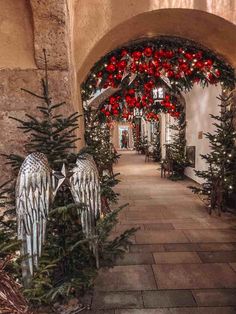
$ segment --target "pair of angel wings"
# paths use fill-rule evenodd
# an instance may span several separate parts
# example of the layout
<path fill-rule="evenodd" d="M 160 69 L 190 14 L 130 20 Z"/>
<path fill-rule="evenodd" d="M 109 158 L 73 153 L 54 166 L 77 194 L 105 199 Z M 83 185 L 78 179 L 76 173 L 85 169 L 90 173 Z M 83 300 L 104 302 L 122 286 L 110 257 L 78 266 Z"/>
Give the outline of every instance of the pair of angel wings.
<path fill-rule="evenodd" d="M 41 255 L 42 249 L 45 239 L 47 218 L 49 210 L 57 191 L 60 186 L 66 178 L 65 166 L 63 166 L 61 173 L 52 170 L 49 165 L 47 158 L 44 154 L 35 152 L 27 156 L 22 165 L 19 172 L 16 185 L 16 210 L 18 231 L 17 229 L 18 239 L 22 240 L 22 255 L 28 257 L 23 260 L 22 267 L 22 273 L 25 285 L 29 284 L 33 275 L 34 267 L 38 268 L 38 262 Z M 84 154 L 77 159 L 76 163 L 71 172 L 71 177 L 67 179 L 75 203 L 84 203 L 86 208 L 81 214 L 81 222 L 83 231 L 87 237 L 93 236 L 94 232 L 95 220 L 100 216 L 101 210 L 100 187 L 99 177 L 96 165 L 91 155 Z"/>

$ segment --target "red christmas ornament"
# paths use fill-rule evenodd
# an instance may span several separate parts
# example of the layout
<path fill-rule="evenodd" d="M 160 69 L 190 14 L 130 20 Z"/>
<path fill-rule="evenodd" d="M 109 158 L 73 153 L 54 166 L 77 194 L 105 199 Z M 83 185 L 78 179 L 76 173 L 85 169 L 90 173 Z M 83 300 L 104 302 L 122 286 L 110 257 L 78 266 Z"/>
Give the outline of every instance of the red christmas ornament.
<path fill-rule="evenodd" d="M 116 76 L 116 79 L 119 81 L 121 81 L 122 77 L 123 77 L 122 74 L 118 73 Z"/>
<path fill-rule="evenodd" d="M 127 55 L 128 54 L 127 50 L 123 49 L 121 52 L 121 56 L 123 57 Z"/>
<path fill-rule="evenodd" d="M 185 55 L 184 55 L 186 59 L 191 60 L 193 59 L 193 55 L 190 53 L 185 53 Z"/>
<path fill-rule="evenodd" d="M 152 48 L 148 47 L 147 46 L 144 50 L 144 55 L 147 57 L 151 57 L 153 52 Z"/>
<path fill-rule="evenodd" d="M 158 71 L 156 71 L 154 75 L 157 79 L 158 78 L 160 77 L 160 72 Z"/>
<path fill-rule="evenodd" d="M 135 95 L 135 90 L 133 89 L 129 89 L 128 92 L 129 95 Z"/>
<path fill-rule="evenodd" d="M 198 60 L 202 59 L 202 51 L 199 51 L 195 54 L 195 58 Z"/>
<path fill-rule="evenodd" d="M 169 70 L 171 68 L 171 64 L 167 62 L 163 62 L 162 65 L 164 69 Z"/>
<path fill-rule="evenodd" d="M 101 72 L 100 70 L 97 74 L 97 77 L 100 78 L 103 76 L 102 70 Z"/>
<path fill-rule="evenodd" d="M 106 68 L 107 72 L 111 73 L 115 72 L 116 68 L 114 64 L 109 64 L 109 66 L 108 64 Z"/>
<path fill-rule="evenodd" d="M 167 74 L 168 77 L 170 78 L 174 77 L 174 72 L 172 71 L 168 71 Z"/>
<path fill-rule="evenodd" d="M 112 104 L 114 104 L 116 100 L 117 99 L 113 96 L 112 95 L 109 99 L 109 103 Z"/>
<path fill-rule="evenodd" d="M 128 63 L 124 60 L 120 60 L 122 61 L 119 61 L 117 65 L 118 69 L 122 71 L 123 70 L 124 70 L 127 64 Z"/>
<path fill-rule="evenodd" d="M 192 70 L 191 69 L 187 69 L 185 72 L 185 75 L 189 75 L 188 76 L 192 74 Z"/>
<path fill-rule="evenodd" d="M 160 55 L 158 50 L 157 49 L 154 53 L 154 58 L 159 59 Z"/>
<path fill-rule="evenodd" d="M 203 62 L 199 61 L 197 61 L 195 65 L 195 67 L 199 68 L 200 69 L 204 67 L 204 66 Z"/>
<path fill-rule="evenodd" d="M 165 54 L 164 50 L 160 49 L 158 53 L 159 53 L 159 57 L 161 57 L 165 56 Z"/>
<path fill-rule="evenodd" d="M 112 63 L 116 63 L 117 60 L 115 56 L 112 56 L 110 59 L 111 64 Z"/>
<path fill-rule="evenodd" d="M 135 61 L 137 61 L 141 58 L 142 54 L 140 51 L 135 51 L 132 53 L 132 57 L 133 57 Z"/>
<path fill-rule="evenodd" d="M 215 79 L 213 74 L 211 73 L 209 73 L 208 76 L 209 81 L 214 81 L 214 79 Z"/>
<path fill-rule="evenodd" d="M 180 69 L 183 71 L 187 71 L 189 68 L 187 64 L 185 63 L 184 63 L 180 65 Z"/>
<path fill-rule="evenodd" d="M 135 71 L 136 73 L 137 67 L 135 63 L 132 63 L 130 69 L 132 70 L 130 71 L 134 73 Z"/>
<path fill-rule="evenodd" d="M 132 99 L 133 98 L 129 95 L 127 95 L 126 94 L 125 99 L 128 105 L 129 103 L 130 105 L 130 103 Z"/>
<path fill-rule="evenodd" d="M 210 67 L 211 66 L 213 65 L 213 61 L 210 59 L 209 59 L 205 61 L 205 65 Z"/>
<path fill-rule="evenodd" d="M 215 72 L 216 77 L 220 77 L 221 73 L 219 69 L 216 69 Z"/>
<path fill-rule="evenodd" d="M 161 65 L 160 64 L 158 60 L 153 60 L 152 63 L 153 66 L 157 68 Z"/>
<path fill-rule="evenodd" d="M 173 58 L 174 54 L 174 52 L 172 51 L 166 51 L 165 54 L 166 57 L 170 59 Z"/>
<path fill-rule="evenodd" d="M 154 74 L 154 70 L 151 66 L 151 68 L 148 68 L 147 73 L 151 76 L 155 75 Z"/>

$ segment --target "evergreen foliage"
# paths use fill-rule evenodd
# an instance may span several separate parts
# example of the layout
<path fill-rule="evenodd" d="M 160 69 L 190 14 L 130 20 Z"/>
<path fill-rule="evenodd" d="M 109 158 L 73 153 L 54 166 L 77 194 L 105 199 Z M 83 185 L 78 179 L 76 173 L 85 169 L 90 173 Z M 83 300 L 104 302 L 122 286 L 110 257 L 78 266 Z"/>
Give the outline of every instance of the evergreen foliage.
<path fill-rule="evenodd" d="M 89 152 L 93 155 L 98 168 L 101 182 L 102 209 L 105 213 L 110 211 L 110 207 L 112 203 L 116 203 L 119 195 L 112 190 L 119 182 L 117 178 L 118 174 L 113 174 L 113 164 L 117 162 L 120 156 L 115 149 L 113 145 L 110 140 L 110 130 L 106 123 L 102 123 L 99 119 L 97 112 L 88 109 L 85 113 L 86 128 L 85 133 L 85 139 L 87 146 L 85 150 Z"/>
<path fill-rule="evenodd" d="M 152 144 L 154 149 L 153 152 L 154 161 L 159 162 L 161 159 L 161 150 L 160 133 L 161 135 L 160 130 L 160 123 L 158 122 L 157 121 L 156 130 L 154 134 L 154 138 Z"/>
<path fill-rule="evenodd" d="M 214 133 L 206 133 L 205 135 L 209 142 L 211 151 L 207 154 L 201 155 L 201 157 L 206 163 L 209 169 L 202 171 L 195 171 L 196 175 L 205 181 L 200 187 L 190 187 L 193 192 L 205 196 L 209 207 L 209 212 L 214 209 L 218 209 L 219 213 L 226 210 L 226 206 L 232 195 L 236 190 L 236 146 L 235 148 L 236 133 L 233 122 L 235 111 L 233 107 L 233 95 L 231 94 L 228 96 L 222 95 L 218 98 L 220 101 L 220 115 L 210 115 L 214 122 L 213 124 L 216 128 Z"/>
<path fill-rule="evenodd" d="M 177 119 L 177 123 L 174 124 L 169 127 L 174 131 L 172 135 L 171 142 L 171 143 L 167 145 L 167 154 L 170 159 L 173 163 L 173 173 L 169 178 L 172 180 L 180 180 L 184 179 L 184 172 L 185 168 L 188 164 L 186 156 L 186 141 L 185 134 L 186 128 L 185 113 L 183 109 L 182 107 L 181 112 L 179 118 Z"/>
<path fill-rule="evenodd" d="M 58 300 L 66 301 L 71 297 L 76 296 L 92 286 L 97 271 L 94 257 L 90 249 L 90 241 L 99 241 L 99 245 L 104 248 L 100 254 L 102 259 L 103 254 L 117 256 L 129 242 L 128 238 L 135 230 L 128 231 L 113 241 L 108 241 L 107 237 L 117 219 L 119 210 L 115 211 L 103 222 L 98 222 L 98 239 L 85 239 L 82 231 L 79 214 L 84 208 L 83 204 L 74 204 L 68 185 L 64 184 L 59 189 L 48 218 L 46 241 L 40 261 L 39 269 L 35 273 L 31 288 L 24 291 L 26 297 L 35 304 L 47 303 L 52 304 Z M 42 96 L 27 90 L 23 90 L 32 96 L 42 100 L 42 105 L 38 106 L 41 117 L 37 118 L 27 114 L 25 120 L 14 119 L 19 122 L 19 129 L 30 135 L 30 140 L 25 146 L 27 153 L 36 152 L 43 152 L 48 158 L 51 168 L 57 170 L 65 163 L 68 170 L 73 166 L 78 154 L 74 153 L 75 143 L 78 139 L 74 133 L 78 126 L 78 114 L 74 113 L 67 117 L 57 112 L 64 106 L 64 102 L 54 104 L 50 95 L 48 77 L 46 55 L 44 50 L 45 58 L 45 77 L 42 81 Z M 1 207 L 6 207 L 0 220 L 0 257 L 5 258 L 9 253 L 13 257 L 6 270 L 13 274 L 16 279 L 21 281 L 19 250 L 20 244 L 16 237 L 16 226 L 14 196 L 14 191 L 16 176 L 24 157 L 16 155 L 8 155 L 7 162 L 13 167 L 12 180 L 0 186 Z M 104 167 L 109 160 L 117 157 L 114 153 L 103 161 L 97 151 L 94 159 L 104 162 Z M 106 224 L 107 232 L 103 231 L 102 226 Z M 106 244 L 102 243 L 106 237 Z M 106 185 L 111 185 L 110 180 Z M 108 253 L 109 248 L 113 250 Z M 39 112 L 35 116 L 39 116 Z"/>

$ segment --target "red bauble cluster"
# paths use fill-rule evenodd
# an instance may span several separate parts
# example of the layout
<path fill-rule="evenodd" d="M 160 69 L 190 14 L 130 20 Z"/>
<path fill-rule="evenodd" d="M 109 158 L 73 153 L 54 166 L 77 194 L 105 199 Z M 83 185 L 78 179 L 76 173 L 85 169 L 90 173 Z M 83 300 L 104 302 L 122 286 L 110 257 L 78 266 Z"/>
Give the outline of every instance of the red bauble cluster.
<path fill-rule="evenodd" d="M 100 70 L 95 75 L 97 81 L 95 85 L 96 87 L 102 76 L 104 79 L 101 88 L 113 87 L 113 88 L 117 87 L 126 76 L 127 72 L 129 74 L 135 73 L 138 76 L 145 74 L 150 79 L 149 81 L 155 83 L 161 76 L 165 76 L 174 81 L 177 81 L 184 78 L 190 78 L 193 82 L 193 83 L 203 79 L 213 84 L 219 80 L 221 73 L 216 67 L 213 60 L 203 56 L 203 51 L 198 51 L 194 52 L 186 50 L 186 52 L 183 48 L 173 49 L 162 49 L 164 48 L 157 49 L 149 46 L 130 52 L 124 49 L 117 54 L 109 58 L 108 63 L 102 65 Z M 145 83 L 149 89 L 148 83 Z"/>
<path fill-rule="evenodd" d="M 170 97 L 170 95 L 166 95 L 164 100 L 162 102 L 161 100 L 161 105 L 166 108 L 168 112 L 174 112 L 172 111 L 176 110 L 176 106 L 173 104 L 172 103 Z"/>
<path fill-rule="evenodd" d="M 144 94 L 140 96 L 137 96 L 135 89 L 131 88 L 126 91 L 121 91 L 114 95 L 109 97 L 109 99 L 102 105 L 101 112 L 108 118 L 112 117 L 117 118 L 122 118 L 128 120 L 133 118 L 135 109 L 142 110 L 143 116 L 145 118 L 149 121 L 153 121 L 159 119 L 158 114 L 160 111 L 168 113 L 175 117 L 178 117 L 178 113 L 176 107 L 176 98 L 167 94 L 164 100 L 158 103 L 160 105 L 154 104 L 154 99 L 152 98 L 152 94 L 153 82 L 147 82 L 147 87 L 144 88 Z"/>
<path fill-rule="evenodd" d="M 154 112 L 148 112 L 147 114 L 146 112 L 145 118 L 146 120 L 151 122 L 152 121 L 158 121 L 159 119 L 159 115 Z"/>
<path fill-rule="evenodd" d="M 121 111 L 120 105 L 121 97 L 122 96 L 119 95 L 115 96 L 111 96 L 108 101 L 108 103 L 104 103 L 106 104 L 102 107 L 101 112 L 107 117 L 111 116 L 111 115 L 115 116 L 119 116 L 119 115 Z"/>

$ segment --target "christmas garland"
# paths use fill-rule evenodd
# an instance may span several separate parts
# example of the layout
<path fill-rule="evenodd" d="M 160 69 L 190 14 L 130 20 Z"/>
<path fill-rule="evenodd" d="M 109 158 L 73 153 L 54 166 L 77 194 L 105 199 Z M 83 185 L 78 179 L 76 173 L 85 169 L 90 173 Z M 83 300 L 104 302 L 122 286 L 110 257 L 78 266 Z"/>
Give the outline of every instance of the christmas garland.
<path fill-rule="evenodd" d="M 233 68 L 210 51 L 204 48 L 198 46 L 193 42 L 178 38 L 169 38 L 164 37 L 151 41 L 146 41 L 126 47 L 118 49 L 104 56 L 93 68 L 87 79 L 82 86 L 81 92 L 83 100 L 88 100 L 95 94 L 97 90 L 105 89 L 110 87 L 115 88 L 120 87 L 124 93 L 110 97 L 109 102 L 112 110 L 103 110 L 108 102 L 101 106 L 101 111 L 105 117 L 110 116 L 125 116 L 132 112 L 134 108 L 143 109 L 149 114 L 154 117 L 157 111 L 151 109 L 154 102 L 152 93 L 154 86 L 163 87 L 173 93 L 178 94 L 182 91 L 187 91 L 191 89 L 194 84 L 200 84 L 204 87 L 210 84 L 221 84 L 223 88 L 233 88 L 235 81 Z M 173 108 L 169 110 L 173 115 L 178 116 L 178 110 Z M 122 101 L 124 106 L 119 106 Z M 120 113 L 123 107 L 124 112 Z"/>
<path fill-rule="evenodd" d="M 100 107 L 100 115 L 99 120 L 102 121 L 106 119 L 111 117 L 115 120 L 119 120 L 123 119 L 132 121 L 135 116 L 141 114 L 148 121 L 158 121 L 160 112 L 168 113 L 174 117 L 179 117 L 180 112 L 180 108 L 177 97 L 171 94 L 165 94 L 163 100 L 158 101 L 154 101 L 150 94 L 148 93 L 138 95 L 134 88 L 126 90 L 122 90 L 109 97 Z"/>

